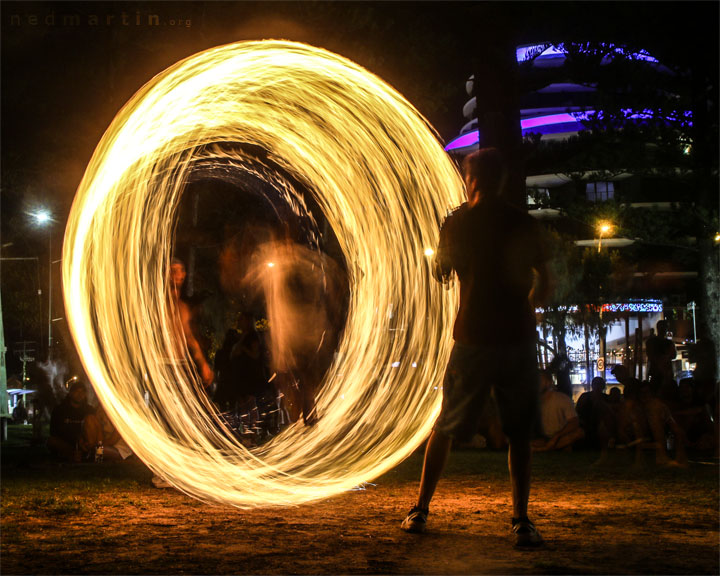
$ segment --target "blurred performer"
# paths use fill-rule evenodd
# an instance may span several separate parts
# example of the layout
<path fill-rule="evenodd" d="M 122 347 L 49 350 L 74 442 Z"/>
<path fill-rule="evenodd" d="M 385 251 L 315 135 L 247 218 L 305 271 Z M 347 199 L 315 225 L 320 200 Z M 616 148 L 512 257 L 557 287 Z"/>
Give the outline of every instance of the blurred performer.
<path fill-rule="evenodd" d="M 460 305 L 454 328 L 455 343 L 444 379 L 442 409 L 427 444 L 418 500 L 401 526 L 406 532 L 425 532 L 430 502 L 448 457 L 453 438 L 463 441 L 475 432 L 479 415 L 491 389 L 495 395 L 504 431 L 509 441 L 509 463 L 513 508 L 512 529 L 516 546 L 538 546 L 544 541 L 526 513 L 530 490 L 531 438 L 538 407 L 538 374 L 535 350 L 535 306 L 540 304 L 550 295 L 550 277 L 540 226 L 527 213 L 512 206 L 500 197 L 506 178 L 505 163 L 496 149 L 487 148 L 465 158 L 465 178 L 468 200 L 450 215 L 443 224 L 435 264 L 437 278 L 447 282 L 456 271 L 460 284 Z"/>
<path fill-rule="evenodd" d="M 192 313 L 188 304 L 182 297 L 182 288 L 187 275 L 185 265 L 181 260 L 174 258 L 171 263 L 170 270 L 170 297 L 176 309 L 176 315 L 172 318 L 173 328 L 176 336 L 176 344 L 175 357 L 172 362 L 185 362 L 186 354 L 180 335 L 184 338 L 190 356 L 201 378 L 204 390 L 210 394 L 214 378 L 214 373 L 208 362 L 202 349 L 193 332 L 191 324 L 192 318 Z M 155 474 L 151 481 L 156 488 L 169 488 L 173 486 Z"/>
<path fill-rule="evenodd" d="M 249 270 L 245 277 L 245 282 L 261 290 L 265 298 L 270 336 L 269 346 L 272 371 L 279 373 L 292 373 L 299 386 L 303 419 L 306 425 L 312 425 L 317 421 L 316 400 L 317 389 L 330 362 L 335 349 L 337 334 L 334 318 L 337 301 L 337 266 L 331 259 L 317 251 L 285 239 L 266 243 L 258 247 Z"/>
<path fill-rule="evenodd" d="M 171 286 L 171 296 L 177 310 L 175 321 L 177 325 L 176 332 L 183 335 L 190 355 L 201 378 L 204 388 L 208 393 L 214 377 L 213 371 L 208 362 L 202 349 L 193 332 L 191 324 L 192 314 L 189 305 L 181 298 L 181 292 L 186 276 L 186 270 L 183 262 L 178 259 L 173 259 L 170 272 Z M 177 352 L 184 356 L 184 351 Z"/>

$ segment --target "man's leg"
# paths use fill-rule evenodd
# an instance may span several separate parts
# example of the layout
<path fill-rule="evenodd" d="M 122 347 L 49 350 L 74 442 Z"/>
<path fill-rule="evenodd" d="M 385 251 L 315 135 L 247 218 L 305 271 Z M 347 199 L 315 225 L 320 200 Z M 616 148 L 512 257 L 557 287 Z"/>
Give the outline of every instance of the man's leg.
<path fill-rule="evenodd" d="M 424 510 L 427 510 L 442 473 L 447 462 L 452 442 L 452 438 L 440 432 L 433 430 L 427 444 L 425 455 L 418 499 L 418 507 Z"/>
<path fill-rule="evenodd" d="M 511 440 L 508 455 L 508 463 L 511 483 L 513 508 L 512 530 L 515 536 L 515 545 L 521 547 L 529 546 L 533 547 L 542 545 L 544 541 L 542 537 L 528 517 L 528 503 L 530 490 L 531 466 L 531 443 L 529 439 L 519 440 Z"/>
<path fill-rule="evenodd" d="M 417 504 L 408 514 L 400 527 L 407 532 L 414 533 L 421 533 L 425 532 L 430 502 L 448 458 L 451 445 L 451 437 L 434 429 L 427 444 Z"/>
<path fill-rule="evenodd" d="M 510 440 L 508 454 L 508 465 L 510 476 L 512 494 L 513 510 L 513 517 L 517 519 L 522 519 L 527 517 L 531 478 L 531 457 L 532 453 L 530 440 L 520 440 L 514 439 Z"/>
<path fill-rule="evenodd" d="M 509 441 L 508 462 L 513 507 L 512 526 L 516 546 L 540 546 L 544 540 L 528 517 L 528 505 L 531 481 L 531 464 L 532 456 L 531 443 L 534 427 L 539 411 L 539 380 L 534 347 L 525 343 L 517 349 L 508 348 L 498 360 L 497 364 L 502 370 L 498 376 L 498 383 L 494 389 L 504 428 Z"/>

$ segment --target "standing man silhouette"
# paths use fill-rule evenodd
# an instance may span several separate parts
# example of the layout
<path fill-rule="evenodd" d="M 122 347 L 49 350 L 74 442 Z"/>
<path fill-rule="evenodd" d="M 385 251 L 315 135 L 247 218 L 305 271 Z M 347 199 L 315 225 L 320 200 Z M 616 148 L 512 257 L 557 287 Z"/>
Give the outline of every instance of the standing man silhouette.
<path fill-rule="evenodd" d="M 440 240 L 435 262 L 435 277 L 448 283 L 454 271 L 460 282 L 460 305 L 453 332 L 455 343 L 444 379 L 442 409 L 428 441 L 417 504 L 402 523 L 402 530 L 415 533 L 425 532 L 430 502 L 447 460 L 453 439 L 468 440 L 475 433 L 483 406 L 492 388 L 496 398 L 504 432 L 510 442 L 508 459 L 513 503 L 512 531 L 517 546 L 537 546 L 543 543 L 542 537 L 528 517 L 531 463 L 531 438 L 538 409 L 538 375 L 535 347 L 536 338 L 534 308 L 551 294 L 551 280 L 540 226 L 524 211 L 512 206 L 500 197 L 507 176 L 505 164 L 498 150 L 486 147 L 468 156 L 464 163 L 464 176 L 468 200 L 448 216 L 441 229 Z"/>

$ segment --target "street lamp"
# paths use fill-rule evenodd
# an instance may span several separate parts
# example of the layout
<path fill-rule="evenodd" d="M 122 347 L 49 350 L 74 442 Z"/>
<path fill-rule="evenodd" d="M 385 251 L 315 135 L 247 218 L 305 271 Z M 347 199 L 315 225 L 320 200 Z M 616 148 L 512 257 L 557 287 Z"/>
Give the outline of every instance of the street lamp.
<path fill-rule="evenodd" d="M 599 234 L 598 249 L 598 253 L 601 253 L 601 248 L 603 235 L 608 234 L 612 229 L 612 225 L 606 221 L 602 221 L 598 223 L 597 227 Z"/>
<path fill-rule="evenodd" d="M 32 215 L 39 226 L 48 226 L 48 360 L 52 359 L 52 242 L 52 224 L 53 220 L 50 212 L 44 209 L 40 209 Z"/>

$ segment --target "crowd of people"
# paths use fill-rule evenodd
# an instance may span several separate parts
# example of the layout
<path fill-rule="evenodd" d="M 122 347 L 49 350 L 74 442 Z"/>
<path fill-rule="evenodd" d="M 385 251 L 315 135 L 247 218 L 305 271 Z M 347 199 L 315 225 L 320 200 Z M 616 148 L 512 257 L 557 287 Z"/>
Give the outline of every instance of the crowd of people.
<path fill-rule="evenodd" d="M 562 402 L 557 399 L 562 395 L 552 384 L 552 375 L 546 372 L 542 378 L 545 391 L 541 397 L 542 439 L 535 444 L 536 450 L 584 448 L 600 450 L 600 462 L 606 458 L 608 450 L 633 449 L 636 465 L 641 465 L 643 451 L 652 451 L 658 464 L 673 466 L 686 464 L 687 450 L 692 449 L 717 454 L 718 447 L 717 422 L 718 408 L 716 395 L 706 397 L 701 386 L 694 378 L 686 378 L 677 383 L 672 379 L 661 387 L 653 385 L 652 379 L 642 381 L 632 377 L 625 366 L 619 364 L 611 371 L 623 389 L 617 386 L 606 392 L 607 384 L 603 377 L 593 377 L 590 389 L 579 396 L 575 405 L 567 395 Z"/>
<path fill-rule="evenodd" d="M 709 392 L 703 381 L 694 376 L 677 381 L 673 378 L 662 387 L 653 384 L 651 379 L 642 381 L 630 376 L 629 370 L 624 365 L 616 365 L 611 372 L 620 385 L 608 388 L 606 380 L 599 376 L 592 379 L 589 389 L 573 401 L 572 392 L 566 392 L 557 384 L 558 376 L 551 368 L 540 371 L 540 402 L 536 428 L 532 448 L 534 452 L 585 450 L 599 451 L 599 463 L 606 461 L 609 450 L 628 450 L 633 456 L 635 465 L 642 466 L 644 452 L 653 453 L 657 464 L 665 466 L 681 466 L 687 463 L 687 450 L 718 456 L 718 418 L 720 410 L 717 394 L 712 387 Z M 507 448 L 506 438 L 496 433 L 501 425 L 492 395 L 481 415 L 477 438 L 468 445 L 500 449 Z"/>

